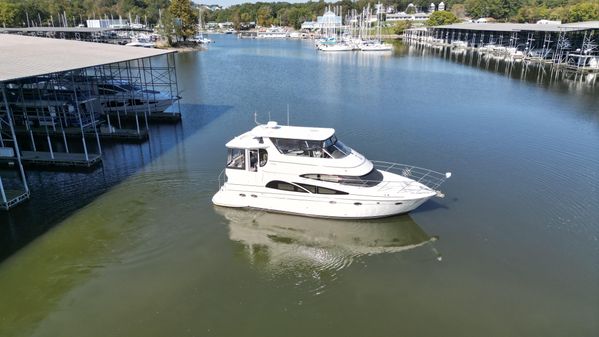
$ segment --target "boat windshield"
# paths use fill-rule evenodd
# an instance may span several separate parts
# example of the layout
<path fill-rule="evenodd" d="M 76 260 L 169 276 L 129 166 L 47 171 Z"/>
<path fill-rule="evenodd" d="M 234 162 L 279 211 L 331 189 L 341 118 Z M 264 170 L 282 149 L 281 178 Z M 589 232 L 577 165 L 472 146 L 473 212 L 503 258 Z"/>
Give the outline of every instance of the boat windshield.
<path fill-rule="evenodd" d="M 345 157 L 351 153 L 351 149 L 341 142 L 337 140 L 337 138 L 334 134 L 332 137 L 324 141 L 324 151 L 331 157 L 337 159 Z"/>
<path fill-rule="evenodd" d="M 337 159 L 345 157 L 351 153 L 351 149 L 337 139 L 335 135 L 324 141 L 323 141 L 277 138 L 271 138 L 271 140 L 279 152 L 286 155 L 311 157 L 318 158 L 332 158 Z"/>

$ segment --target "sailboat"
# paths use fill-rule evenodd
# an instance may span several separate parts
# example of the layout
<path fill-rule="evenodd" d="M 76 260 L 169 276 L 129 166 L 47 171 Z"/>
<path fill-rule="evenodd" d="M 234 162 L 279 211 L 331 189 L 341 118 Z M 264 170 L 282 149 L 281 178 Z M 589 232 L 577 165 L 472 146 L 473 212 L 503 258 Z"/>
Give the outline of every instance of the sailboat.
<path fill-rule="evenodd" d="M 198 34 L 197 34 L 190 40 L 200 44 L 208 44 L 212 42 L 213 41 L 203 36 L 202 29 L 202 14 L 201 9 L 199 9 L 198 24 Z"/>
<path fill-rule="evenodd" d="M 382 10 L 382 6 L 380 2 L 376 5 L 377 23 L 377 35 L 376 39 L 371 39 L 363 40 L 357 45 L 361 51 L 391 51 L 394 47 L 390 44 L 382 42 L 381 35 L 381 30 Z M 370 8 L 368 8 L 366 16 L 366 20 L 368 23 L 368 27 L 370 24 Z"/>

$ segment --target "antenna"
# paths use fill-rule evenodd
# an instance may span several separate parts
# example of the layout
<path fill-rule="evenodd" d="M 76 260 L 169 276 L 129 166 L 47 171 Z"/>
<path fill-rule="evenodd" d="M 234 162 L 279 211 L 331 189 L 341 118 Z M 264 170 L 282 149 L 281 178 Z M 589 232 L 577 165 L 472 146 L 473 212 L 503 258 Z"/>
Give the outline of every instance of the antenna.
<path fill-rule="evenodd" d="M 269 123 L 271 120 L 271 113 L 269 110 L 268 114 L 269 118 L 268 119 Z"/>
<path fill-rule="evenodd" d="M 254 115 L 254 121 L 256 125 L 260 125 L 260 124 L 257 120 L 257 113 L 255 110 Z"/>
<path fill-rule="evenodd" d="M 288 127 L 290 123 L 289 122 L 290 117 L 289 114 L 289 104 L 287 104 L 287 125 Z"/>

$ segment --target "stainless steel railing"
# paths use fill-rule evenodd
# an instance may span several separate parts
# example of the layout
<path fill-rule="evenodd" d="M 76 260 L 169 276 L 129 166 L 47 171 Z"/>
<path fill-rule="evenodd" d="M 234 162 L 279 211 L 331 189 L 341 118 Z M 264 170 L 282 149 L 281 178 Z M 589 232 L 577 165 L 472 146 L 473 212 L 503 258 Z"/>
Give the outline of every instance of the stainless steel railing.
<path fill-rule="evenodd" d="M 381 161 L 373 161 L 372 162 L 377 170 L 384 171 L 400 175 L 411 179 L 428 187 L 433 190 L 437 190 L 447 179 L 451 177 L 451 172 L 442 173 L 428 169 L 419 167 L 396 163 Z"/>

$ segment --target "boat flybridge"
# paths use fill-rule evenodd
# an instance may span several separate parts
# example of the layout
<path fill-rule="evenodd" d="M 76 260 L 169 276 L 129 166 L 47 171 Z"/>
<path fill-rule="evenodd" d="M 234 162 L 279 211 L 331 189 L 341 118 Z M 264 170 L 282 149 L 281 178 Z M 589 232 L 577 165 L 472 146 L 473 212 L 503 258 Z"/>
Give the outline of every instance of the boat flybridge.
<path fill-rule="evenodd" d="M 337 139 L 334 128 L 284 126 L 271 121 L 266 124 L 256 126 L 252 130 L 234 138 L 226 144 L 228 153 L 226 167 L 219 177 L 219 190 L 212 199 L 215 205 L 228 207 L 261 209 L 270 211 L 318 217 L 358 219 L 386 217 L 411 211 L 434 196 L 444 196 L 437 189 L 451 174 L 400 164 L 369 160 Z"/>

